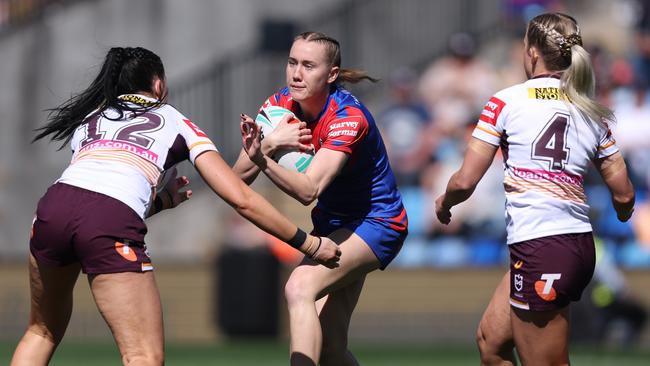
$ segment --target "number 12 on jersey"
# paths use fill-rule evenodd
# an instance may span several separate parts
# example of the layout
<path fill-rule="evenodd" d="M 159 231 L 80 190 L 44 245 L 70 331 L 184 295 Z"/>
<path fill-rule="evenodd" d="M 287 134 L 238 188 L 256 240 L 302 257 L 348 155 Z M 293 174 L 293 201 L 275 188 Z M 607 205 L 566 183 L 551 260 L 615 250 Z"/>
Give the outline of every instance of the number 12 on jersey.
<path fill-rule="evenodd" d="M 570 115 L 557 112 L 553 116 L 536 138 L 532 144 L 531 157 L 534 160 L 539 160 L 549 162 L 550 171 L 559 172 L 564 170 L 565 165 L 568 161 L 570 150 L 566 144 L 567 136 L 569 127 Z"/>

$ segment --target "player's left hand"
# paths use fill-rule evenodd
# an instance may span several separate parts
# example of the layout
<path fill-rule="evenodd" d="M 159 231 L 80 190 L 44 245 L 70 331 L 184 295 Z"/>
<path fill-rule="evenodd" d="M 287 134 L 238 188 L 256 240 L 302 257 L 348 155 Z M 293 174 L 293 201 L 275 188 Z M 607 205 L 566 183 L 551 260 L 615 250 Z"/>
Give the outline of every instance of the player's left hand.
<path fill-rule="evenodd" d="M 439 221 L 443 224 L 447 225 L 450 223 L 452 214 L 451 216 L 450 208 L 444 207 L 443 202 L 445 197 L 444 193 L 436 199 L 435 203 L 435 207 L 436 215 Z"/>
<path fill-rule="evenodd" d="M 240 128 L 242 136 L 242 142 L 244 150 L 252 161 L 257 164 L 262 162 L 264 159 L 264 155 L 261 148 L 261 129 L 250 116 L 241 113 L 240 118 Z"/>
<path fill-rule="evenodd" d="M 167 182 L 159 194 L 164 201 L 163 208 L 173 208 L 188 200 L 192 195 L 192 191 L 190 190 L 181 191 L 182 188 L 187 186 L 190 182 L 186 176 L 177 177 L 177 169 L 174 167 L 170 174 L 171 174 L 171 178 Z"/>

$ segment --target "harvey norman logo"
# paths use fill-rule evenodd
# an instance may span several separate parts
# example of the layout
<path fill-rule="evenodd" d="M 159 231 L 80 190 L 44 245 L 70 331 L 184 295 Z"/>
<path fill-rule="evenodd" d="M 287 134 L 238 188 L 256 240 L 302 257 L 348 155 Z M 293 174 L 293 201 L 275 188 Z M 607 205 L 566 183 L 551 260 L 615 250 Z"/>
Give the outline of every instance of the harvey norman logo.
<path fill-rule="evenodd" d="M 346 117 L 346 120 L 335 122 L 329 125 L 328 137 L 349 136 L 353 137 L 357 136 L 360 123 L 359 120 L 355 121 L 354 119 L 360 119 L 357 117 Z"/>
<path fill-rule="evenodd" d="M 329 128 L 330 131 L 335 129 L 344 128 L 348 128 L 357 129 L 359 122 L 349 121 L 342 121 L 344 122 L 339 122 L 331 124 Z"/>

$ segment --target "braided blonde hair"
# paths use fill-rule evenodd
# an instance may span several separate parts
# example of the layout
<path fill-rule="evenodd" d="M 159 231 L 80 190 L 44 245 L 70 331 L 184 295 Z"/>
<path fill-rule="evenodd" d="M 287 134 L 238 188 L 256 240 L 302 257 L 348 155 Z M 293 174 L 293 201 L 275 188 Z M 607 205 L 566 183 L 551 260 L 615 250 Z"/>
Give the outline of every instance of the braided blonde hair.
<path fill-rule="evenodd" d="M 536 16 L 529 22 L 526 35 L 528 47 L 536 47 L 541 54 L 544 62 L 548 70 L 562 72 L 561 83 L 561 89 L 567 96 L 570 102 L 581 112 L 597 123 L 604 124 L 615 121 L 615 117 L 612 111 L 595 100 L 595 78 L 589 54 L 583 47 L 580 30 L 575 19 L 568 15 L 560 13 L 547 13 Z"/>

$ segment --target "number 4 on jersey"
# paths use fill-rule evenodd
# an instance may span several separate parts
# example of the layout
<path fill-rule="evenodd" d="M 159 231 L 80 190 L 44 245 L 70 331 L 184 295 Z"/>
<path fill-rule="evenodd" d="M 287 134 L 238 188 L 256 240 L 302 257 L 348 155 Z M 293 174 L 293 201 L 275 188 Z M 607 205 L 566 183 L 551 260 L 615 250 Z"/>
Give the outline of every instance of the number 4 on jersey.
<path fill-rule="evenodd" d="M 570 116 L 562 113 L 556 113 L 546 125 L 535 140 L 532 146 L 531 156 L 533 160 L 538 160 L 547 161 L 550 166 L 550 170 L 558 172 L 564 170 L 564 167 L 568 160 L 570 149 L 566 146 L 566 142 L 569 124 Z"/>

